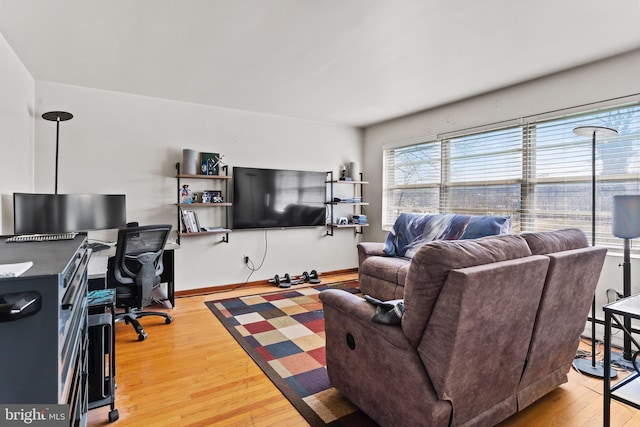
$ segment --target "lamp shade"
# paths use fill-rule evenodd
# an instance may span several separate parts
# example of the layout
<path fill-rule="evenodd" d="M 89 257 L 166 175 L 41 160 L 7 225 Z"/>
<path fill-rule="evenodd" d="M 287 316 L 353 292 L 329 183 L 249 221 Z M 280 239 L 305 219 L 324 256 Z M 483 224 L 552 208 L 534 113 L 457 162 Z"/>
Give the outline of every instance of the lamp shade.
<path fill-rule="evenodd" d="M 640 195 L 615 195 L 613 198 L 613 235 L 619 238 L 628 238 L 628 239 L 640 237 Z"/>

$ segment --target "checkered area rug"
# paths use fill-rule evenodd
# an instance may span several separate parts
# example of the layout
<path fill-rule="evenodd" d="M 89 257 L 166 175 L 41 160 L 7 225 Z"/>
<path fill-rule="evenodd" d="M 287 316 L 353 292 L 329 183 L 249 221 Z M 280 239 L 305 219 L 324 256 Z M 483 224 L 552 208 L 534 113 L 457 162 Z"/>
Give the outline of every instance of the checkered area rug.
<path fill-rule="evenodd" d="M 377 426 L 365 414 L 360 411 L 330 385 L 326 368 L 324 322 L 320 292 L 326 289 L 343 289 L 354 294 L 359 293 L 357 280 L 342 283 L 294 289 L 272 293 L 205 302 L 207 306 L 244 349 L 308 422 L 312 426 L 350 427 L 355 426 Z"/>

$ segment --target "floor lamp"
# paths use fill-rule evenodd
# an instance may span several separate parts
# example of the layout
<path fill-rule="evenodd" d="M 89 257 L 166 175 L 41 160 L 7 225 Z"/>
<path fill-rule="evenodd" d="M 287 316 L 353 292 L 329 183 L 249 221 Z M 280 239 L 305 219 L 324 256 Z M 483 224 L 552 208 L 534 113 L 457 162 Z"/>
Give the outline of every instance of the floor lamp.
<path fill-rule="evenodd" d="M 613 198 L 613 222 L 612 227 L 613 235 L 624 240 L 623 271 L 623 297 L 629 297 L 631 294 L 631 276 L 630 253 L 630 239 L 640 237 L 640 195 L 615 195 Z M 624 334 L 623 360 L 631 361 L 633 357 L 631 349 L 631 338 L 628 334 Z M 631 318 L 625 316 L 624 321 L 624 327 L 630 334 L 631 330 Z"/>
<path fill-rule="evenodd" d="M 60 122 L 69 120 L 73 118 L 73 116 L 71 113 L 59 111 L 50 111 L 52 112 L 47 112 L 42 115 L 42 118 L 49 121 L 56 121 L 56 141 L 55 164 L 55 194 L 58 194 L 58 165 L 59 131 L 59 126 Z"/>
<path fill-rule="evenodd" d="M 596 165 L 596 141 L 597 137 L 613 137 L 619 133 L 615 130 L 610 128 L 598 126 L 581 126 L 573 129 L 573 131 L 576 135 L 584 137 L 591 137 L 591 195 L 592 213 L 591 217 L 592 227 L 592 246 L 596 245 L 596 173 L 595 169 Z M 577 370 L 583 373 L 595 377 L 604 378 L 604 366 L 600 363 L 596 363 L 596 324 L 595 315 L 596 305 L 595 294 L 592 301 L 591 314 L 591 337 L 592 343 L 591 360 L 580 358 L 574 359 L 574 365 Z M 617 374 L 616 370 L 611 370 L 611 378 L 615 378 Z"/>

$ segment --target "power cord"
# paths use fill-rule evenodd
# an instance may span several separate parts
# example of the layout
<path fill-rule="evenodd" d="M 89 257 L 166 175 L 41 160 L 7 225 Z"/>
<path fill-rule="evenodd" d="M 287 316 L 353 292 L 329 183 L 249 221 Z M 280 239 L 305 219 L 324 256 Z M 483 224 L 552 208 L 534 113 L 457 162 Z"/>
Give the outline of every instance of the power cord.
<path fill-rule="evenodd" d="M 610 288 L 606 290 L 607 301 L 609 304 L 614 302 L 624 297 L 623 294 L 614 289 Z"/>
<path fill-rule="evenodd" d="M 268 246 L 267 231 L 265 228 L 264 233 L 264 252 L 260 263 L 257 268 L 252 261 L 249 256 L 245 256 L 245 263 L 247 267 L 250 271 L 250 273 L 245 280 L 244 284 L 248 283 L 248 282 L 253 273 L 261 269 L 263 266 L 268 250 Z"/>
<path fill-rule="evenodd" d="M 206 295 L 213 294 L 229 292 L 241 288 L 248 283 L 249 279 L 255 271 L 261 270 L 267 255 L 268 247 L 267 231 L 265 228 L 264 233 L 264 242 L 265 247 L 263 256 L 258 267 L 255 267 L 253 262 L 248 255 L 245 255 L 245 263 L 247 267 L 251 272 L 247 277 L 243 283 L 230 289 L 226 289 L 218 291 L 208 292 L 201 295 Z M 186 295 L 185 297 L 194 296 L 192 295 Z"/>
<path fill-rule="evenodd" d="M 582 358 L 591 357 L 591 350 L 586 350 L 578 348 L 576 352 L 576 358 Z M 595 355 L 600 355 L 601 351 L 601 346 L 603 342 L 599 340 L 595 340 L 596 351 Z M 587 337 L 581 336 L 580 338 L 582 343 L 589 346 L 593 346 L 592 345 L 591 339 Z"/>

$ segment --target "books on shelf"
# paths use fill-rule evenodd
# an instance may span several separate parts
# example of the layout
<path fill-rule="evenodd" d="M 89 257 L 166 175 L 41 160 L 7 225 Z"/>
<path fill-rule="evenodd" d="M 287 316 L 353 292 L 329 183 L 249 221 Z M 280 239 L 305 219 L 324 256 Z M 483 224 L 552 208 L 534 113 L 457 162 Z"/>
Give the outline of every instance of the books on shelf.
<path fill-rule="evenodd" d="M 208 232 L 224 231 L 227 230 L 223 227 L 205 227 L 201 230 Z"/>
<path fill-rule="evenodd" d="M 180 210 L 180 215 L 182 226 L 182 232 L 190 232 L 191 228 L 190 222 L 189 220 L 189 216 L 186 210 Z"/>
<path fill-rule="evenodd" d="M 201 227 L 196 213 L 192 211 L 188 210 L 180 209 L 181 227 L 181 232 L 189 234 L 191 233 L 208 232 L 214 232 L 229 231 L 223 227 Z"/>
<path fill-rule="evenodd" d="M 198 218 L 196 213 L 192 211 L 188 210 L 181 210 L 180 214 L 182 222 L 182 226 L 183 232 L 188 233 L 196 233 L 200 231 L 200 226 Z"/>

